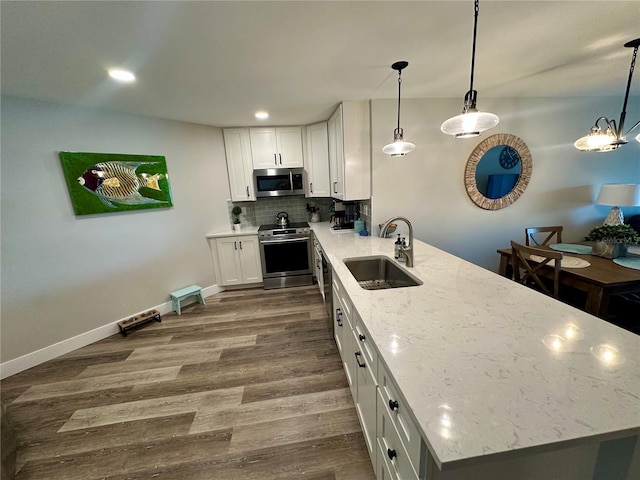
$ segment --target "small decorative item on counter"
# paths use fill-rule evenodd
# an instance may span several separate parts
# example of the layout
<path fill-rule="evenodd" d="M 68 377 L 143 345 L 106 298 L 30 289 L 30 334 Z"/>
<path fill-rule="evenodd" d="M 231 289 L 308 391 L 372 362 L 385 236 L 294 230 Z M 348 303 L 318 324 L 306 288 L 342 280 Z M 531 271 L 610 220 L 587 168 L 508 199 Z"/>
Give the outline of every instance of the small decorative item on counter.
<path fill-rule="evenodd" d="M 395 260 L 400 258 L 401 250 L 402 243 L 400 234 L 398 234 L 397 239 L 394 245 L 394 256 Z"/>
<path fill-rule="evenodd" d="M 232 214 L 234 215 L 233 226 L 234 231 L 240 231 L 241 227 L 241 223 L 239 217 L 242 212 L 242 208 L 238 206 L 234 206 L 232 210 Z"/>
<path fill-rule="evenodd" d="M 359 235 L 362 236 L 368 236 L 369 234 L 370 233 L 366 230 L 363 230 L 359 232 Z"/>
<path fill-rule="evenodd" d="M 311 213 L 310 220 L 310 222 L 315 223 L 320 222 L 320 208 L 316 205 L 310 206 L 307 202 L 306 206 L 306 210 Z"/>
<path fill-rule="evenodd" d="M 591 230 L 584 240 L 595 242 L 592 251 L 592 255 L 600 256 L 611 259 L 626 256 L 628 245 L 640 244 L 640 236 L 629 224 L 623 224 L 619 225 L 602 225 Z"/>

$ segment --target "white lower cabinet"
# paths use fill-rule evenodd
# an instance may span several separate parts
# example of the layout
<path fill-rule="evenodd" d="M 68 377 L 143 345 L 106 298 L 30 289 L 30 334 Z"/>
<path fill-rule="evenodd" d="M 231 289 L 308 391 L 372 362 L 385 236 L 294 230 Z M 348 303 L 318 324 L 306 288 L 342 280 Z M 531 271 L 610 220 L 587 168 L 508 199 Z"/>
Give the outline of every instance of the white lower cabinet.
<path fill-rule="evenodd" d="M 263 282 L 259 247 L 259 243 L 257 235 L 242 235 L 216 238 L 213 245 L 215 252 L 213 252 L 216 277 L 218 284 L 222 286 L 229 286 Z"/>
<path fill-rule="evenodd" d="M 339 279 L 333 277 L 334 335 L 341 357 L 365 440 L 376 474 L 377 480 L 424 480 L 426 476 L 426 446 L 410 413 L 393 380 L 379 357 L 377 350 L 371 339 L 364 323 L 355 309 Z"/>

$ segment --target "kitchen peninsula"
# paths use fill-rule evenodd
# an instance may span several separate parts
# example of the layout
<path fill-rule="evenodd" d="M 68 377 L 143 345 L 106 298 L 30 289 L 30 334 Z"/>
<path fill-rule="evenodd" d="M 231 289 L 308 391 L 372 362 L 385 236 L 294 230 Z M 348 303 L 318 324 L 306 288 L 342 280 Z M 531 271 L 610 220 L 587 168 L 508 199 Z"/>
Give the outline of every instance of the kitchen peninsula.
<path fill-rule="evenodd" d="M 360 287 L 343 262 L 345 258 L 385 255 L 393 258 L 393 240 L 331 232 L 328 224 L 313 224 L 313 231 L 333 268 L 334 287 L 342 288 L 352 307 L 352 316 L 375 351 L 378 391 L 382 390 L 381 372 L 387 372 L 405 406 L 406 423 L 414 423 L 420 435 L 420 458 L 412 467 L 417 479 L 575 479 L 604 480 L 640 478 L 640 461 L 640 342 L 636 335 L 424 243 L 414 241 L 414 267 L 407 269 L 424 283 L 418 286 L 381 290 L 366 290 Z M 380 393 L 377 397 L 377 447 L 369 448 L 378 477 L 401 458 L 395 449 L 385 448 L 380 439 L 380 415 L 394 415 L 399 409 L 388 411 Z"/>

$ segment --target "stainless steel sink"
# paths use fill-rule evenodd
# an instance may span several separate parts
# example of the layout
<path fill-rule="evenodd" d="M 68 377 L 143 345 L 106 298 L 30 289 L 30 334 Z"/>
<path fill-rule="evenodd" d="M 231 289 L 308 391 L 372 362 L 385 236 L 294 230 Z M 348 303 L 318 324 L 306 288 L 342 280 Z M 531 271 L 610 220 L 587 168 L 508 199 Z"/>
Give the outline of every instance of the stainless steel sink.
<path fill-rule="evenodd" d="M 372 290 L 418 286 L 424 283 L 401 267 L 397 263 L 385 256 L 368 256 L 343 259 L 343 262 L 363 289 Z"/>

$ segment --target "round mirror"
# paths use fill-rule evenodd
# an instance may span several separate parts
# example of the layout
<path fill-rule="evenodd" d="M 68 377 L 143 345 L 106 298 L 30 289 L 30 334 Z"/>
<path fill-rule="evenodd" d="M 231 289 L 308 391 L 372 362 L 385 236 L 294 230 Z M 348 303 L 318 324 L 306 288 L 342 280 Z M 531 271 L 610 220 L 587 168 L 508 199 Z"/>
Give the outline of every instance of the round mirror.
<path fill-rule="evenodd" d="M 517 200 L 524 191 L 531 177 L 532 165 L 531 153 L 525 143 L 519 137 L 508 134 L 497 134 L 489 137 L 480 143 L 471 154 L 467 162 L 465 173 L 465 186 L 470 199 L 481 208 L 489 210 L 495 210 L 507 207 Z"/>

